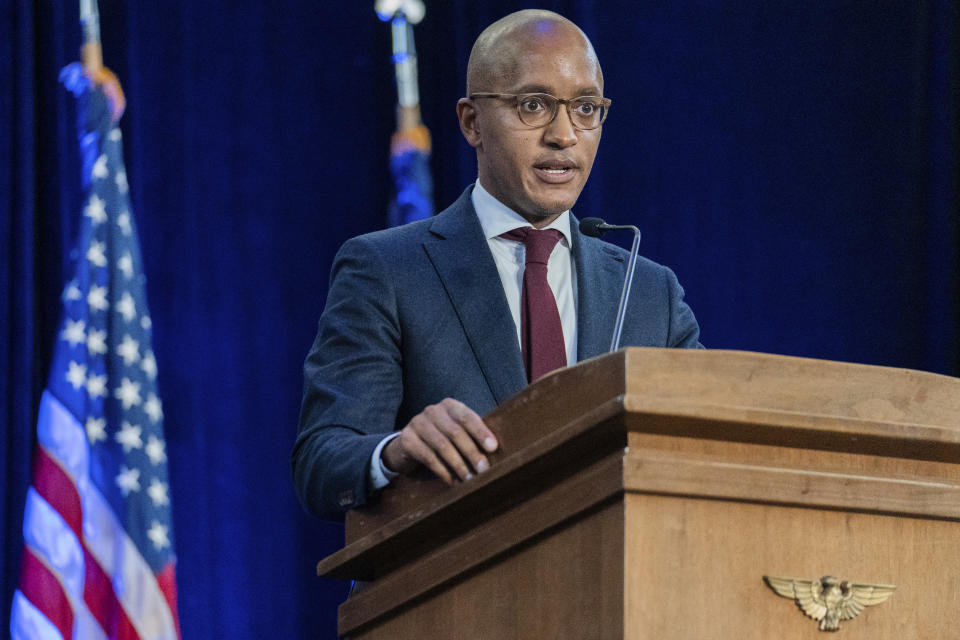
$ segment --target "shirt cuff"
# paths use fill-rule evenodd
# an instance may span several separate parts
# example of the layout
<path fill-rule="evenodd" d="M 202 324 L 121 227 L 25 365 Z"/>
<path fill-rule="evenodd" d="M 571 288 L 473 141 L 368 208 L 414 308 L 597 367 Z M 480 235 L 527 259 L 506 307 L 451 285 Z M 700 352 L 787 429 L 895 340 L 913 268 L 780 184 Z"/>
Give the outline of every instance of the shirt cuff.
<path fill-rule="evenodd" d="M 379 442 L 371 457 L 368 476 L 371 489 L 375 491 L 380 489 L 388 485 L 392 479 L 399 475 L 399 473 L 392 471 L 385 466 L 381 454 L 384 447 L 392 440 L 400 435 L 400 432 L 394 432 Z"/>

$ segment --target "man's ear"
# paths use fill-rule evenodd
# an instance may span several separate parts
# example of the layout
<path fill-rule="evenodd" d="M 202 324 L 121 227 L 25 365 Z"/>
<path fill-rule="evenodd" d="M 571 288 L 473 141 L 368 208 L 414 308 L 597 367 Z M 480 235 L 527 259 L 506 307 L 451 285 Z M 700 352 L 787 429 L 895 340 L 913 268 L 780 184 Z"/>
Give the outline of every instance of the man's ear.
<path fill-rule="evenodd" d="M 481 136 L 479 126 L 479 121 L 476 107 L 473 101 L 467 98 L 461 98 L 457 104 L 457 112 L 460 128 L 463 135 L 469 145 L 475 148 L 479 147 L 481 143 Z"/>

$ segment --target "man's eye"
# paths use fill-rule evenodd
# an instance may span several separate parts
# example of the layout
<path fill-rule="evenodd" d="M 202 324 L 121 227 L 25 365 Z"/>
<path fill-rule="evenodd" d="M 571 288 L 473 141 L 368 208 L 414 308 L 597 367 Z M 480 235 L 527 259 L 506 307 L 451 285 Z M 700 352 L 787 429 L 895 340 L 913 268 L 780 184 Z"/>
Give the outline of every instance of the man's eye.
<path fill-rule="evenodd" d="M 592 115 L 596 112 L 599 107 L 597 103 L 591 102 L 579 102 L 576 107 L 577 112 L 583 115 Z"/>
<path fill-rule="evenodd" d="M 521 101 L 521 108 L 525 111 L 529 113 L 535 113 L 541 111 L 545 108 L 543 101 L 537 98 L 529 98 Z"/>

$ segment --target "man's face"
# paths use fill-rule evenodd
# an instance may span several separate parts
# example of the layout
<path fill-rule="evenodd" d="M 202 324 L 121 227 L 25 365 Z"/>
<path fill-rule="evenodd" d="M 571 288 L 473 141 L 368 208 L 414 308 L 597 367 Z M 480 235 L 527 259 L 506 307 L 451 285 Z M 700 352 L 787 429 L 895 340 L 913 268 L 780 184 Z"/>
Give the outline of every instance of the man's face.
<path fill-rule="evenodd" d="M 602 129 L 584 131 L 573 128 L 565 105 L 560 105 L 556 117 L 545 127 L 531 128 L 520 121 L 514 100 L 494 98 L 478 98 L 472 101 L 475 118 L 475 131 L 473 137 L 464 130 L 469 143 L 477 148 L 480 181 L 491 194 L 537 226 L 548 224 L 557 215 L 573 206 L 586 183 L 596 155 Z M 511 48 L 515 53 L 515 71 L 494 82 L 499 86 L 472 89 L 477 92 L 522 93 L 548 93 L 560 98 L 572 98 L 585 95 L 602 96 L 603 79 L 599 66 L 578 33 L 561 28 L 547 33 L 539 33 Z M 465 114 L 470 108 L 460 110 L 462 126 Z"/>

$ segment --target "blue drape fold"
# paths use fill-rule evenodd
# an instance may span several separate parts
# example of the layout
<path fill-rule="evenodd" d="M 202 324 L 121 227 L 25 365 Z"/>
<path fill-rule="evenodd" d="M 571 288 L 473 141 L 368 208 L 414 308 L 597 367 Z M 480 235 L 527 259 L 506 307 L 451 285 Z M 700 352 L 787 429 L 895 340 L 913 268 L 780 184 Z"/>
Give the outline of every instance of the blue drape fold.
<path fill-rule="evenodd" d="M 307 518 L 294 497 L 288 469 L 302 386 L 301 367 L 322 310 L 333 253 L 346 238 L 383 227 L 393 187 L 387 160 L 395 100 L 388 33 L 367 3 L 238 3 L 175 1 L 156 3 L 100 2 L 105 61 L 122 80 L 130 104 L 122 124 L 131 200 L 138 217 L 164 409 L 174 519 L 177 523 L 181 620 L 184 638 L 331 638 L 346 585 L 315 578 L 313 564 L 342 544 L 342 526 Z M 906 367 L 960 375 L 959 25 L 954 0 L 885 3 L 883 12 L 846 2 L 638 3 L 557 0 L 537 3 L 573 17 L 592 37 L 613 103 L 592 177 L 574 212 L 642 228 L 642 253 L 675 269 L 708 345 Z M 21 545 L 20 534 L 37 409 L 51 354 L 81 191 L 73 101 L 57 83 L 58 70 L 76 57 L 80 38 L 76 4 L 9 0 L 0 13 L 0 461 L 3 470 L 0 629 L 6 629 Z M 443 209 L 476 177 L 474 151 L 463 143 L 454 115 L 472 40 L 487 24 L 527 2 L 431 2 L 417 32 L 423 119 L 431 127 L 435 206 Z"/>

